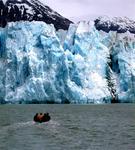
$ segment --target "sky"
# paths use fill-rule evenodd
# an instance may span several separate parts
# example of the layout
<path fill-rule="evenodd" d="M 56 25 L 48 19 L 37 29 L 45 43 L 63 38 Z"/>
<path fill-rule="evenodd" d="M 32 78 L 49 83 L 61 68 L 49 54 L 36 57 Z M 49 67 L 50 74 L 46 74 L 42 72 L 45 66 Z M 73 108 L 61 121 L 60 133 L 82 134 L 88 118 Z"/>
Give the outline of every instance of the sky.
<path fill-rule="evenodd" d="M 135 19 L 135 0 L 39 0 L 46 5 L 47 5 L 60 14 L 65 17 L 73 21 L 73 22 L 77 22 L 83 20 L 91 20 L 99 16 L 106 15 L 111 17 L 116 16 L 124 16 L 128 17 L 132 19 Z"/>

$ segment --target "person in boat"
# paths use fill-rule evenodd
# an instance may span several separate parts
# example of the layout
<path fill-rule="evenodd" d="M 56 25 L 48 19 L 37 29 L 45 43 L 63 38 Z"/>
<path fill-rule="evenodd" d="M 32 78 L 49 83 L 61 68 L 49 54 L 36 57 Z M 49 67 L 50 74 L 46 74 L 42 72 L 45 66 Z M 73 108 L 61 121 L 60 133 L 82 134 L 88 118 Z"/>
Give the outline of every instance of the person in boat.
<path fill-rule="evenodd" d="M 51 118 L 49 114 L 50 113 L 44 113 L 43 121 L 44 120 L 45 121 L 49 121 Z"/>
<path fill-rule="evenodd" d="M 40 122 L 40 123 L 44 122 L 48 122 L 51 118 L 49 114 L 50 113 L 43 113 L 45 114 L 40 113 L 36 113 L 36 114 L 33 119 L 35 122 Z"/>
<path fill-rule="evenodd" d="M 33 119 L 36 123 L 38 120 L 38 116 L 37 118 L 38 114 L 37 112 Z"/>

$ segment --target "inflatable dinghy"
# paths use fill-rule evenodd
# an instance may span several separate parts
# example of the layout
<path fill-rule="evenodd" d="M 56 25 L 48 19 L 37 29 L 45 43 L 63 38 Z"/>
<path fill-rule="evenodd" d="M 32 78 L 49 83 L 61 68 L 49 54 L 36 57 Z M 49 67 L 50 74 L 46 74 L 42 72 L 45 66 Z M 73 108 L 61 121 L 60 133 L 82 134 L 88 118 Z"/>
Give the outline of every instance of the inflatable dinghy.
<path fill-rule="evenodd" d="M 38 123 L 46 122 L 50 121 L 51 117 L 50 117 L 49 113 L 43 113 L 45 114 L 41 113 L 36 113 L 36 114 L 33 119 L 35 122 L 40 122 Z"/>

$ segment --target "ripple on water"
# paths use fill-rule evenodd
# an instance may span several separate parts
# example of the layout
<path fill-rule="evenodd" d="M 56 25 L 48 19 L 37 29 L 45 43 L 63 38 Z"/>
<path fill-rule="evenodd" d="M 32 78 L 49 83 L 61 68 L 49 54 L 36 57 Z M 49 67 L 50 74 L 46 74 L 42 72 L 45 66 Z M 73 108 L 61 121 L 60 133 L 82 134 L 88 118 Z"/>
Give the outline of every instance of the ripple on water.
<path fill-rule="evenodd" d="M 24 106 L 22 105 L 18 107 L 14 106 L 7 106 L 6 105 L 7 109 L 0 109 L 0 150 L 8 149 L 13 150 L 21 150 L 34 150 L 41 149 L 45 147 L 45 150 L 58 150 L 62 149 L 85 150 L 134 150 L 135 146 L 135 133 L 134 135 L 135 127 L 135 105 L 120 105 L 101 105 L 96 106 L 92 105 L 88 106 L 66 105 L 31 105 Z M 39 111 L 43 110 L 50 112 L 53 119 L 46 123 L 36 123 L 32 121 L 24 121 L 31 119 L 35 113 L 35 111 Z M 8 113 L 5 118 L 5 112 L 9 112 Z M 14 109 L 14 113 L 12 113 Z"/>
<path fill-rule="evenodd" d="M 21 122 L 8 125 L 1 127 L 0 132 L 1 132 L 11 129 L 15 129 L 13 130 L 20 128 L 31 126 L 35 124 L 36 123 L 32 121 L 29 121 L 25 122 Z"/>

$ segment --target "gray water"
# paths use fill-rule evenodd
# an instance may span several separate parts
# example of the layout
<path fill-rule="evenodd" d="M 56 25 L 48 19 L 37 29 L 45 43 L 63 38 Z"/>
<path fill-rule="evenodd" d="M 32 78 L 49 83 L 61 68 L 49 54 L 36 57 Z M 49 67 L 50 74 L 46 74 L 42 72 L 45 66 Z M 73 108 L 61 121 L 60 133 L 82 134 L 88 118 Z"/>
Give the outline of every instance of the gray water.
<path fill-rule="evenodd" d="M 0 105 L 0 150 L 135 150 L 135 104 L 114 104 L 112 105 Z M 33 123 L 33 117 L 36 112 L 49 112 L 52 118 L 51 122 L 45 123 Z"/>

